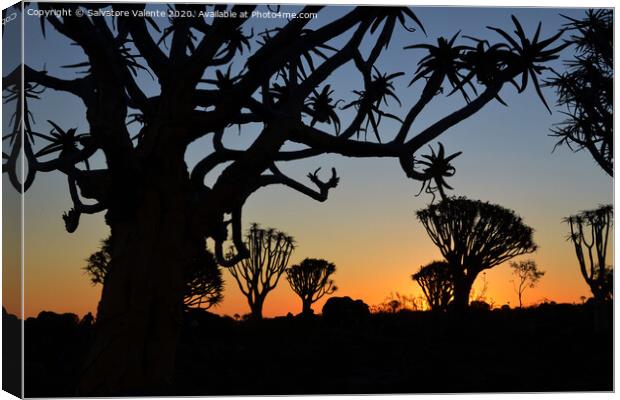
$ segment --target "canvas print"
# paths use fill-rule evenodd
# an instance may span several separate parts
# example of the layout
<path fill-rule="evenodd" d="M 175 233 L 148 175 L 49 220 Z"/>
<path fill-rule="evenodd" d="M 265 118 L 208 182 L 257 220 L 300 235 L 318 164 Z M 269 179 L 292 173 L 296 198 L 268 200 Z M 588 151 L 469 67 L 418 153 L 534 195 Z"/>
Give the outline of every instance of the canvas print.
<path fill-rule="evenodd" d="M 27 397 L 176 396 L 613 391 L 613 355 L 613 9 L 175 3 L 23 2 L 3 10 L 3 178 L 3 390 Z"/>

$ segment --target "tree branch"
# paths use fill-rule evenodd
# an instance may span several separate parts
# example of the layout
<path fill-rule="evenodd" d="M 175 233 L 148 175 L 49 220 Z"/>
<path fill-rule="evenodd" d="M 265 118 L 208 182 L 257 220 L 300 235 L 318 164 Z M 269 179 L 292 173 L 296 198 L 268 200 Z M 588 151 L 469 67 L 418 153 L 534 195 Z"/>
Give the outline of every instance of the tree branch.
<path fill-rule="evenodd" d="M 433 140 L 448 129 L 479 111 L 485 105 L 496 97 L 503 85 L 503 82 L 495 85 L 487 87 L 483 93 L 475 99 L 460 109 L 441 119 L 414 137 L 406 143 L 409 148 L 416 150 Z"/>
<path fill-rule="evenodd" d="M 318 177 L 319 168 L 313 173 L 308 173 L 308 178 L 316 185 L 319 190 L 317 191 L 285 175 L 274 165 L 270 169 L 273 175 L 262 175 L 259 180 L 259 186 L 264 186 L 274 184 L 283 184 L 317 201 L 322 202 L 327 201 L 329 190 L 336 187 L 339 183 L 339 179 L 334 168 L 332 168 L 332 177 L 326 182 L 321 181 Z"/>
<path fill-rule="evenodd" d="M 37 71 L 26 65 L 24 67 L 24 78 L 25 82 L 33 82 L 54 90 L 67 92 L 75 95 L 83 99 L 86 99 L 90 93 L 88 90 L 93 88 L 88 83 L 89 77 L 70 80 L 66 80 L 48 75 L 47 71 Z M 21 74 L 20 67 L 19 67 L 9 75 L 11 75 L 17 72 Z"/>
<path fill-rule="evenodd" d="M 153 72 L 161 79 L 167 78 L 168 69 L 169 65 L 169 61 L 167 57 L 157 45 L 148 31 L 145 18 L 137 17 L 132 17 L 128 18 L 123 18 L 119 19 L 119 30 L 121 24 L 126 24 L 125 26 L 131 35 L 134 44 Z M 123 10 L 145 10 L 146 4 L 119 4 L 115 3 L 113 6 L 114 9 Z"/>

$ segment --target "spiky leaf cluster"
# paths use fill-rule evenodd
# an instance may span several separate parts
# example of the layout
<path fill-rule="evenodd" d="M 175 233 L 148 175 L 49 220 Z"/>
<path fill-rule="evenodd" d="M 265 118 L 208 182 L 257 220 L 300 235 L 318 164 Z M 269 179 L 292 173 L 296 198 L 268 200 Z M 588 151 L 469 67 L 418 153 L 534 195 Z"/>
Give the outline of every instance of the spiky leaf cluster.
<path fill-rule="evenodd" d="M 313 126 L 318 122 L 319 123 L 333 124 L 334 125 L 336 136 L 340 133 L 341 128 L 340 119 L 336 111 L 338 103 L 342 100 L 334 101 L 332 97 L 334 90 L 331 89 L 331 85 L 327 85 L 319 92 L 315 90 L 311 96 L 307 99 L 305 112 L 312 117 L 310 125 Z"/>
<path fill-rule="evenodd" d="M 547 81 L 547 84 L 555 89 L 558 96 L 557 105 L 563 108 L 566 119 L 552 129 L 553 135 L 559 139 L 556 146 L 567 145 L 572 151 L 588 150 L 594 159 L 608 175 L 613 176 L 614 159 L 613 118 L 613 10 L 588 10 L 584 19 L 580 20 L 566 17 L 569 21 L 565 26 L 572 34 L 567 43 L 575 46 L 577 53 L 574 58 L 565 61 L 566 71 Z"/>
<path fill-rule="evenodd" d="M 393 114 L 386 112 L 381 109 L 381 105 L 389 106 L 389 98 L 394 99 L 399 105 L 403 105 L 395 92 L 394 79 L 405 74 L 403 72 L 391 73 L 393 74 L 382 73 L 376 68 L 374 68 L 374 73 L 370 82 L 365 90 L 354 90 L 353 93 L 357 95 L 357 99 L 344 106 L 343 110 L 353 107 L 358 110 L 362 110 L 365 115 L 365 127 L 360 131 L 367 132 L 370 125 L 378 142 L 381 142 L 379 131 L 379 125 L 383 117 L 388 118 L 402 122 L 400 118 Z"/>
<path fill-rule="evenodd" d="M 491 44 L 486 40 L 465 36 L 475 42 L 475 46 L 456 45 L 459 32 L 450 39 L 439 38 L 436 46 L 426 44 L 405 46 L 409 49 L 424 49 L 430 53 L 419 61 L 417 70 L 411 82 L 414 83 L 422 78 L 429 79 L 434 76 L 443 81 L 446 77 L 453 90 L 448 95 L 458 92 L 462 94 L 466 101 L 470 101 L 470 96 L 464 89 L 468 88 L 477 95 L 478 91 L 474 83 L 487 87 L 508 82 L 514 85 L 519 92 L 523 92 L 531 81 L 537 94 L 546 108 L 549 109 L 541 90 L 540 74 L 549 69 L 546 63 L 559 57 L 559 54 L 568 44 L 551 47 L 554 42 L 562 35 L 562 31 L 544 39 L 540 37 L 542 25 L 539 24 L 531 39 L 526 35 L 522 26 L 516 17 L 512 16 L 512 20 L 515 27 L 514 37 L 503 30 L 495 27 L 487 27 L 501 36 L 506 42 Z M 497 94 L 495 98 L 501 103 L 506 104 Z M 514 82 L 520 76 L 521 84 Z"/>
<path fill-rule="evenodd" d="M 440 141 L 438 153 L 436 154 L 433 148 L 429 146 L 432 154 L 423 155 L 424 160 L 419 160 L 415 162 L 424 166 L 423 172 L 428 178 L 424 181 L 421 189 L 418 195 L 424 191 L 427 193 L 432 194 L 434 199 L 434 193 L 438 190 L 442 198 L 446 198 L 445 189 L 454 189 L 446 183 L 445 179 L 454 175 L 456 171 L 450 162 L 457 157 L 463 152 L 457 152 L 446 157 L 443 144 Z"/>

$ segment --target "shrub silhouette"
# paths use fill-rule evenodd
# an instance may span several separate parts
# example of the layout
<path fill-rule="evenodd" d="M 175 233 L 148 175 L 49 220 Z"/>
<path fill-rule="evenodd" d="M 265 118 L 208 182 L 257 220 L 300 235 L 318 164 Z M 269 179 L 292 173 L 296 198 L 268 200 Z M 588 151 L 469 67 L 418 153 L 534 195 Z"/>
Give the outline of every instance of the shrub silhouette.
<path fill-rule="evenodd" d="M 453 298 L 454 290 L 454 277 L 453 269 L 444 261 L 434 261 L 421 267 L 417 273 L 412 275 L 412 279 L 420 285 L 429 306 L 433 310 L 446 310 Z"/>
<path fill-rule="evenodd" d="M 246 298 L 250 307 L 252 318 L 256 320 L 262 319 L 262 311 L 265 299 L 268 293 L 275 288 L 281 276 L 285 271 L 294 248 L 294 239 L 286 234 L 271 228 L 265 230 L 255 223 L 251 226 L 246 235 L 246 246 L 249 251 L 249 257 L 242 260 L 231 268 L 229 270 L 237 283 L 242 293 Z"/>
<path fill-rule="evenodd" d="M 443 190 L 454 154 L 428 159 L 429 165 L 419 164 L 421 149 L 495 100 L 503 102 L 499 94 L 521 77 L 520 93 L 530 81 L 538 89 L 536 77 L 564 46 L 553 47 L 561 32 L 544 39 L 537 30 L 529 40 L 515 17 L 516 37 L 497 29 L 496 43 L 481 39 L 476 47 L 456 45 L 457 35 L 430 47 L 411 45 L 412 52 L 422 51 L 417 71 L 412 74 L 420 96 L 398 116 L 384 104 L 397 99 L 402 71 L 378 71 L 382 54 L 397 33 L 418 37 L 424 26 L 411 9 L 404 7 L 351 7 L 341 16 L 322 20 L 323 6 L 304 6 L 299 15 L 318 13 L 320 18 L 281 20 L 256 37 L 251 33 L 252 11 L 265 6 L 186 4 L 169 5 L 177 17 L 156 19 L 130 16 L 79 18 L 83 8 L 131 14 L 144 12 L 147 4 L 72 3 L 66 6 L 73 16 L 58 17 L 52 13 L 40 19 L 42 31 L 53 29 L 57 40 L 61 38 L 83 50 L 85 59 L 71 66 L 80 75 L 59 77 L 29 65 L 21 65 L 3 77 L 4 100 L 15 105 L 14 124 L 2 138 L 8 145 L 2 168 L 17 191 L 27 190 L 41 173 L 57 171 L 65 175 L 72 206 L 63 216 L 67 231 L 76 232 L 83 215 L 106 212 L 105 220 L 118 243 L 110 262 L 112 273 L 105 283 L 98 309 L 96 334 L 78 393 L 88 395 L 155 393 L 168 387 L 172 378 L 183 293 L 185 264 L 182 255 L 200 252 L 206 239 L 215 241 L 214 254 L 220 266 L 232 267 L 251 254 L 243 242 L 243 206 L 258 189 L 281 185 L 323 202 L 339 182 L 335 168 L 326 180 L 316 170 L 308 174 L 308 185 L 282 172 L 276 164 L 330 153 L 348 157 L 390 157 L 398 160 L 406 176 L 425 185 L 427 191 Z M 87 110 L 72 125 L 86 127 L 84 133 L 49 120 L 49 124 L 34 121 L 32 102 L 45 101 L 52 90 L 77 98 Z M 415 132 L 417 119 L 434 98 L 456 92 L 465 96 L 460 106 Z M 327 79 L 347 68 L 363 82 L 351 93 L 335 94 Z M 248 138 L 245 147 L 232 149 L 226 139 L 237 130 L 260 126 L 256 139 Z M 203 147 L 201 158 L 190 171 L 185 156 L 199 138 L 209 138 L 214 146 Z M 347 126 L 341 126 L 338 99 L 346 95 L 344 107 L 354 114 Z M 90 170 L 88 162 L 98 152 L 104 153 L 105 167 Z M 233 11 L 239 18 L 209 18 L 210 11 Z M 379 134 L 388 119 L 397 129 L 389 139 Z M 53 10 L 52 3 L 31 3 L 42 11 Z M 227 258 L 224 248 L 230 238 L 236 250 Z M 131 134 L 128 123 L 139 124 L 138 135 Z M 205 179 L 211 172 L 213 185 Z"/>
<path fill-rule="evenodd" d="M 565 144 L 574 151 L 587 150 L 602 169 L 613 178 L 614 160 L 613 107 L 613 84 L 614 80 L 613 57 L 613 9 L 587 10 L 585 18 L 580 20 L 566 17 L 569 21 L 564 27 L 572 34 L 568 42 L 576 48 L 577 54 L 571 59 L 565 61 L 566 71 L 549 80 L 547 84 L 555 89 L 558 96 L 557 105 L 563 107 L 567 119 L 552 130 L 554 135 L 560 138 L 556 146 Z"/>
<path fill-rule="evenodd" d="M 474 300 L 470 303 L 469 307 L 471 310 L 482 311 L 488 311 L 491 309 L 491 305 L 488 303 L 484 301 L 480 300 Z"/>
<path fill-rule="evenodd" d="M 212 254 L 205 248 L 194 256 L 192 262 L 187 264 L 189 269 L 185 272 L 185 286 L 183 294 L 183 304 L 185 308 L 201 308 L 208 309 L 215 305 L 220 304 L 223 299 L 223 281 L 221 271 L 216 263 Z M 110 236 L 102 241 L 101 249 L 90 256 L 87 260 L 87 264 L 84 268 L 94 285 L 100 284 L 104 285 L 110 270 L 110 263 L 112 255 L 112 237 Z"/>
<path fill-rule="evenodd" d="M 612 299 L 613 293 L 611 269 L 606 267 L 606 257 L 610 230 L 613 223 L 613 206 L 605 205 L 592 210 L 582 212 L 564 219 L 569 224 L 570 234 L 568 238 L 574 245 L 582 276 L 590 288 L 595 300 L 600 302 Z"/>
<path fill-rule="evenodd" d="M 425 300 L 424 296 L 417 296 L 402 294 L 398 292 L 391 292 L 390 295 L 385 298 L 383 302 L 370 307 L 371 313 L 397 313 L 403 311 L 419 311 L 424 309 Z"/>
<path fill-rule="evenodd" d="M 438 248 L 452 270 L 454 281 L 454 297 L 453 304 L 456 309 L 462 310 L 467 307 L 472 286 L 479 273 L 521 254 L 530 253 L 536 250 L 533 238 L 533 230 L 522 222 L 521 218 L 512 211 L 497 205 L 461 197 L 444 199 L 417 212 L 417 216 L 433 242 Z"/>
<path fill-rule="evenodd" d="M 333 280 L 329 279 L 332 274 L 337 270 L 334 264 L 322 259 L 318 259 L 306 258 L 299 264 L 294 265 L 286 270 L 287 279 L 292 289 L 302 299 L 302 313 L 305 315 L 312 315 L 313 311 L 311 305 L 326 295 L 330 295 L 337 290 Z"/>

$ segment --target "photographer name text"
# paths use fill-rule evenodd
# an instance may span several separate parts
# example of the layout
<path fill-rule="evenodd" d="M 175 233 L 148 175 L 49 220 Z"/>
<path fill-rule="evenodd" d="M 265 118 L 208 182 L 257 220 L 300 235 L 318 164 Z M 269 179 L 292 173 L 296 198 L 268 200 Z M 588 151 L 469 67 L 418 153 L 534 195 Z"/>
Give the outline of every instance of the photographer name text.
<path fill-rule="evenodd" d="M 245 19 L 249 18 L 272 19 L 309 19 L 316 18 L 317 13 L 304 13 L 273 11 L 250 11 L 206 10 L 197 11 L 195 10 L 180 10 L 176 9 L 160 10 L 126 10 L 104 9 L 58 8 L 60 9 L 36 9 L 30 8 L 26 10 L 26 15 L 42 18 L 57 17 L 120 17 L 165 18 L 238 18 Z"/>

